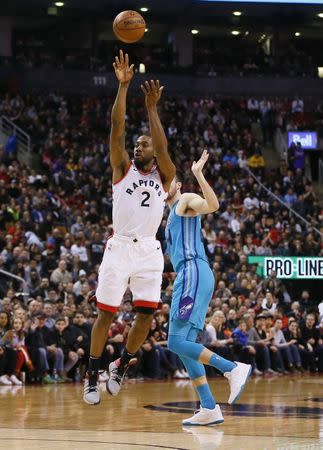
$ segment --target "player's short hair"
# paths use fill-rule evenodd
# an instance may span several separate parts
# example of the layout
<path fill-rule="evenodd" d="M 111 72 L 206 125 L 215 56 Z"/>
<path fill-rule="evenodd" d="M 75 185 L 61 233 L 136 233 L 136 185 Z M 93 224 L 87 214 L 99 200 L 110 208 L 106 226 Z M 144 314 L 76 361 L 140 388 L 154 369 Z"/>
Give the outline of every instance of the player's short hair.
<path fill-rule="evenodd" d="M 139 137 L 143 137 L 148 138 L 151 140 L 152 138 L 149 132 L 148 133 L 144 133 L 139 136 Z"/>
<path fill-rule="evenodd" d="M 182 172 L 178 170 L 176 172 L 175 178 L 176 182 L 179 182 L 183 184 L 184 180 L 184 177 Z"/>

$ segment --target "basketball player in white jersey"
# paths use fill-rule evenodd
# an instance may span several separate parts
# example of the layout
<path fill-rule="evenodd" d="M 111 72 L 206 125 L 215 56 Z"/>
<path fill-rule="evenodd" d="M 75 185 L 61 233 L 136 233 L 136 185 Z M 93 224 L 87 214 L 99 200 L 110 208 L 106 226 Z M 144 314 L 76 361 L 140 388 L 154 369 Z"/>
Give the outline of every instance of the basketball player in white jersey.
<path fill-rule="evenodd" d="M 157 105 L 163 90 L 158 81 L 145 82 L 141 87 L 145 95 L 145 103 L 148 114 L 151 137 L 145 135 L 138 137 L 134 151 L 134 161 L 131 160 L 125 148 L 125 128 L 126 98 L 129 84 L 133 76 L 133 65 L 129 66 L 129 56 L 121 51 L 119 57 L 115 58 L 114 68 L 119 84 L 118 92 L 112 109 L 110 143 L 110 161 L 113 171 L 113 224 L 114 234 L 108 241 L 99 271 L 98 287 L 96 291 L 97 306 L 100 312 L 92 330 L 89 368 L 84 387 L 84 402 L 94 405 L 100 403 L 100 395 L 98 379 L 98 371 L 100 367 L 100 359 L 107 337 L 108 330 L 112 320 L 120 305 L 129 280 L 136 312 L 136 319 L 130 331 L 125 349 L 120 359 L 111 363 L 109 367 L 109 379 L 107 383 L 107 391 L 112 395 L 118 394 L 127 369 L 146 338 L 152 321 L 153 314 L 158 307 L 164 262 L 160 243 L 155 237 L 162 218 L 167 193 L 176 171 L 168 153 L 167 140 L 157 112 Z"/>

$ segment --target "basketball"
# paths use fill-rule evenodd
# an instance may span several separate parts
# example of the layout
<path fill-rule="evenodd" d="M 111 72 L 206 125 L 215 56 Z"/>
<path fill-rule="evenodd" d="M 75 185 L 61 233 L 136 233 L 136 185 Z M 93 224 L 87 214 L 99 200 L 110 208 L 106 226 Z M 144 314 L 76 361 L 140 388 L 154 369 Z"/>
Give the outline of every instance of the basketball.
<path fill-rule="evenodd" d="M 138 41 L 144 36 L 146 26 L 144 18 L 137 12 L 130 10 L 126 10 L 128 11 L 123 11 L 116 16 L 113 23 L 113 29 L 114 33 L 119 40 L 126 43 L 133 43 Z"/>

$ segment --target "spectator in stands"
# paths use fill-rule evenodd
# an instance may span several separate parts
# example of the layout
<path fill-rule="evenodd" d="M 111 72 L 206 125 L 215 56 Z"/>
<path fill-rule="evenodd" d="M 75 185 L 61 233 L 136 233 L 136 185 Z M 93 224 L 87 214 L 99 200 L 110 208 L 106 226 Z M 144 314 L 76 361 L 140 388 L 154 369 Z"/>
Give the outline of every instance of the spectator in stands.
<path fill-rule="evenodd" d="M 268 290 L 266 293 L 266 295 L 262 303 L 262 308 L 272 314 L 276 314 L 275 313 L 277 309 L 277 301 L 274 297 L 272 293 Z"/>
<path fill-rule="evenodd" d="M 291 339 L 287 342 L 283 333 L 282 328 L 283 324 L 281 319 L 277 318 L 274 324 L 273 331 L 274 339 L 273 343 L 279 350 L 286 362 L 287 367 L 290 372 L 294 372 L 296 368 L 297 371 L 303 372 L 300 353 L 297 345 L 297 339 Z"/>
<path fill-rule="evenodd" d="M 304 112 L 304 102 L 301 98 L 300 100 L 298 94 L 292 102 L 291 105 L 291 111 L 293 114 L 302 113 Z"/>
<path fill-rule="evenodd" d="M 248 344 L 256 348 L 256 355 L 257 367 L 259 360 L 264 373 L 275 374 L 275 371 L 271 367 L 270 348 L 271 344 L 270 339 L 268 340 L 265 330 L 265 322 L 266 316 L 261 314 L 256 317 L 256 325 L 248 330 Z M 246 318 L 249 319 L 249 317 Z"/>
<path fill-rule="evenodd" d="M 253 373 L 256 375 L 260 375 L 261 373 L 256 366 L 255 358 L 256 352 L 255 348 L 251 345 L 249 345 L 249 336 L 247 330 L 247 325 L 245 319 L 240 319 L 238 327 L 233 331 L 231 336 L 233 340 L 234 344 L 234 351 L 238 356 L 240 361 L 245 362 L 243 363 L 251 364 L 253 368 Z"/>
<path fill-rule="evenodd" d="M 47 337 L 47 348 L 49 347 L 62 350 L 64 355 L 64 367 L 58 373 L 58 377 L 64 381 L 69 381 L 67 375 L 76 364 L 78 363 L 79 359 L 84 357 L 85 353 L 84 346 L 88 351 L 88 338 L 86 334 L 82 332 L 80 328 L 69 324 L 68 318 L 58 317 L 55 322 L 55 327 Z"/>
<path fill-rule="evenodd" d="M 303 340 L 306 345 L 307 349 L 317 357 L 318 361 L 318 368 L 312 366 L 310 370 L 314 371 L 318 369 L 319 372 L 323 372 L 323 341 L 320 335 L 319 329 L 315 327 L 315 323 L 316 319 L 314 314 L 307 314 L 306 319 L 305 325 L 301 327 L 301 331 Z"/>
<path fill-rule="evenodd" d="M 233 353 L 232 348 L 233 340 L 231 337 L 227 338 L 224 333 L 224 329 L 225 317 L 222 311 L 216 311 L 213 315 L 210 323 L 206 326 L 206 330 L 209 336 L 210 340 L 209 348 L 210 348 L 221 356 L 229 360 L 233 360 Z"/>
<path fill-rule="evenodd" d="M 29 332 L 26 338 L 26 344 L 30 352 L 31 358 L 35 367 L 36 371 L 35 379 L 40 378 L 43 383 L 50 384 L 62 380 L 56 377 L 63 369 L 64 354 L 62 350 L 50 345 L 47 346 L 48 338 L 50 331 L 45 325 L 46 316 L 40 312 L 35 315 L 31 324 Z M 49 362 L 53 368 L 53 376 L 49 375 L 50 367 Z"/>
<path fill-rule="evenodd" d="M 50 352 L 42 340 L 49 330 L 46 325 L 35 326 L 35 321 L 48 323 L 60 315 L 68 315 L 71 325 L 76 319 L 82 325 L 83 318 L 77 315 L 80 308 L 84 314 L 84 321 L 91 326 L 96 318 L 96 304 L 86 302 L 87 290 L 96 288 L 98 267 L 104 247 L 104 236 L 111 235 L 111 195 L 110 168 L 106 164 L 106 151 L 105 138 L 110 126 L 110 115 L 106 113 L 110 101 L 108 97 L 72 96 L 38 94 L 27 96 L 0 96 L 0 110 L 13 117 L 16 112 L 15 104 L 24 104 L 17 122 L 31 134 L 32 141 L 42 157 L 40 170 L 35 171 L 14 160 L 8 161 L 0 149 L 0 267 L 24 278 L 30 286 L 26 327 L 26 342 L 37 372 L 27 377 L 54 381 L 48 375 L 63 370 L 61 349 Z M 287 210 L 257 185 L 244 169 L 248 160 L 262 144 L 260 135 L 253 132 L 257 127 L 255 110 L 248 109 L 246 100 L 210 98 L 181 100 L 174 98 L 165 100 L 163 112 L 171 130 L 171 144 L 176 151 L 177 165 L 186 171 L 185 186 L 190 189 L 191 180 L 186 169 L 204 145 L 208 144 L 212 161 L 205 175 L 218 194 L 221 202 L 221 210 L 217 216 L 207 215 L 203 220 L 203 231 L 208 256 L 216 278 L 215 292 L 209 310 L 209 318 L 218 311 L 227 323 L 215 331 L 218 340 L 228 340 L 237 320 L 248 312 L 251 318 L 267 309 L 277 316 L 277 306 L 283 303 L 286 314 L 293 318 L 304 328 L 303 307 L 307 314 L 317 311 L 317 303 L 311 294 L 302 307 L 291 301 L 298 297 L 297 282 L 289 284 L 272 277 L 262 282 L 255 273 L 255 268 L 247 263 L 247 255 L 319 255 L 322 247 L 321 237 L 305 227 L 297 217 L 289 216 Z M 288 170 L 285 163 L 277 170 L 268 170 L 265 163 L 264 173 L 258 174 L 266 181 L 266 186 L 280 198 L 291 195 L 294 208 L 308 219 L 319 224 L 323 220 L 322 207 L 313 187 L 298 167 Z M 279 99 L 252 99 L 258 102 L 257 120 L 261 120 L 270 141 L 275 121 L 284 130 L 299 121 L 299 111 L 292 114 L 289 99 L 287 106 Z M 110 331 L 106 346 L 106 361 L 116 358 L 123 347 L 133 315 L 131 304 L 126 301 Z M 19 281 L 6 278 L 0 274 L 0 310 L 13 315 L 14 305 L 25 303 L 16 295 L 24 289 Z M 166 255 L 162 297 L 164 302 L 161 315 L 156 317 L 160 330 L 167 333 L 167 327 L 174 272 Z M 306 364 L 311 367 L 319 353 L 320 337 L 313 346 L 306 341 L 298 343 L 315 358 Z M 137 107 L 129 114 L 128 123 L 130 128 L 137 124 L 141 105 L 138 99 Z M 274 346 L 268 341 L 269 354 L 274 368 Z M 165 213 L 158 237 L 162 240 L 167 214 Z M 259 345 L 256 349 L 256 362 L 263 360 Z M 232 343 L 228 342 L 221 350 L 232 352 Z M 34 315 L 46 311 L 45 319 L 36 319 Z M 59 270 L 60 260 L 65 264 L 64 277 Z M 76 352 L 81 346 L 86 354 L 86 348 L 78 344 L 72 351 Z M 51 275 L 55 278 L 58 272 L 58 279 L 48 282 Z M 273 297 L 273 302 L 267 295 L 268 288 Z M 253 327 L 247 319 L 248 332 Z M 77 288 L 76 296 L 73 292 L 74 282 Z M 155 346 L 165 347 L 157 340 Z M 47 134 L 48 123 L 53 124 Z M 133 143 L 127 140 L 126 144 L 131 147 Z M 43 108 L 49 102 L 50 108 Z M 52 307 L 53 313 L 47 314 Z"/>
<path fill-rule="evenodd" d="M 265 165 L 265 161 L 260 149 L 257 149 L 253 155 L 248 159 L 248 165 L 251 169 L 256 171 L 257 174 L 262 175 L 264 172 Z"/>
<path fill-rule="evenodd" d="M 57 268 L 53 271 L 51 275 L 50 280 L 53 284 L 57 285 L 61 283 L 66 285 L 68 282 L 72 281 L 72 277 L 70 272 L 67 269 L 67 265 L 65 260 L 60 260 Z"/>
<path fill-rule="evenodd" d="M 75 239 L 75 243 L 73 244 L 71 248 L 71 252 L 73 256 L 77 256 L 79 257 L 80 265 L 82 269 L 87 270 L 88 268 L 88 261 L 89 263 L 88 253 L 83 241 L 83 237 L 82 232 L 79 232 L 76 237 Z"/>
<path fill-rule="evenodd" d="M 86 270 L 81 269 L 78 274 L 79 276 L 78 281 L 75 282 L 73 286 L 73 293 L 77 296 L 79 296 L 81 293 L 82 284 L 87 283 L 87 275 L 85 271 Z"/>
<path fill-rule="evenodd" d="M 15 384 L 16 378 L 14 374 L 17 362 L 17 355 L 15 351 L 11 347 L 6 345 L 6 340 L 13 336 L 13 332 L 11 328 L 10 316 L 8 312 L 2 311 L 0 314 L 0 379 L 0 384 L 6 385 L 10 385 Z"/>
<path fill-rule="evenodd" d="M 288 343 L 291 341 L 295 341 L 295 345 L 297 345 L 301 357 L 302 365 L 299 367 L 301 372 L 303 367 L 311 368 L 315 367 L 315 357 L 314 353 L 309 351 L 302 337 L 299 325 L 295 320 L 295 319 L 291 317 L 288 322 L 288 328 L 283 331 L 285 338 Z"/>

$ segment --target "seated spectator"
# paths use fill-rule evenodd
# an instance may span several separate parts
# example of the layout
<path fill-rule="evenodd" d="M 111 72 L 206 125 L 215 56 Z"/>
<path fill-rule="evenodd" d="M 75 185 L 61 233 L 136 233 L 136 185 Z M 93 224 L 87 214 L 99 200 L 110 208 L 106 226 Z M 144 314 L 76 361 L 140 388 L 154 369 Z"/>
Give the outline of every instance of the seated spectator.
<path fill-rule="evenodd" d="M 237 319 L 237 315 L 235 309 L 230 309 L 228 313 L 228 318 L 225 324 L 225 328 L 231 331 L 232 331 L 237 328 L 238 324 Z"/>
<path fill-rule="evenodd" d="M 84 283 L 87 283 L 87 275 L 85 271 L 86 270 L 81 269 L 79 272 L 79 276 L 78 281 L 75 282 L 73 286 L 73 293 L 77 296 L 79 296 L 81 293 L 81 288 Z"/>
<path fill-rule="evenodd" d="M 89 260 L 88 252 L 85 245 L 84 246 L 84 241 L 82 235 L 82 233 L 78 233 L 75 239 L 75 243 L 73 244 L 71 248 L 71 252 L 73 256 L 78 256 L 79 258 L 80 264 L 82 269 L 87 270 L 88 270 L 88 266 Z"/>
<path fill-rule="evenodd" d="M 297 345 L 301 358 L 302 364 L 301 368 L 305 367 L 305 368 L 309 369 L 315 367 L 315 357 L 314 353 L 309 351 L 306 344 L 303 339 L 301 333 L 299 326 L 295 319 L 291 317 L 288 322 L 288 327 L 283 331 L 285 336 L 286 342 L 295 341 L 295 345 Z"/>
<path fill-rule="evenodd" d="M 261 314 L 256 317 L 256 325 L 248 330 L 248 340 L 248 344 L 256 348 L 256 355 L 257 369 L 258 367 L 258 360 L 260 363 L 264 373 L 275 374 L 275 372 L 271 366 L 271 359 L 270 355 L 271 351 L 270 349 L 271 345 L 271 339 L 268 339 L 265 330 L 265 324 L 266 316 Z M 248 324 L 246 328 L 248 329 Z"/>
<path fill-rule="evenodd" d="M 233 355 L 232 348 L 233 340 L 231 337 L 227 338 L 224 333 L 224 327 L 225 317 L 222 311 L 216 311 L 213 315 L 209 324 L 206 326 L 206 330 L 209 336 L 211 341 L 208 347 L 224 358 L 231 360 L 233 360 Z"/>
<path fill-rule="evenodd" d="M 10 378 L 13 384 L 18 385 L 22 385 L 23 383 L 20 379 L 20 375 L 22 367 L 25 366 L 29 372 L 33 372 L 34 368 L 29 354 L 28 349 L 25 344 L 24 322 L 18 317 L 14 317 L 13 324 L 13 329 L 9 331 L 3 336 L 2 340 L 5 346 L 15 351 L 17 356 L 17 361 L 14 374 Z"/>
<path fill-rule="evenodd" d="M 40 378 L 44 384 L 53 383 L 62 379 L 55 377 L 55 371 L 58 375 L 63 369 L 64 354 L 62 350 L 57 348 L 54 346 L 47 346 L 48 338 L 51 331 L 45 326 L 46 316 L 41 312 L 35 315 L 32 321 L 29 332 L 26 337 L 26 345 L 28 346 L 32 360 L 36 370 L 35 379 Z M 54 372 L 52 377 L 49 373 L 51 370 L 49 363 L 52 365 Z M 30 380 L 34 382 L 34 379 Z"/>
<path fill-rule="evenodd" d="M 60 283 L 62 283 L 66 285 L 68 282 L 72 281 L 72 277 L 70 272 L 67 269 L 67 265 L 65 260 L 60 260 L 60 261 L 57 268 L 52 272 L 50 279 L 51 283 L 57 285 Z"/>
<path fill-rule="evenodd" d="M 85 354 L 85 349 L 88 349 L 87 335 L 80 330 L 80 328 L 70 325 L 67 318 L 60 317 L 55 320 L 55 328 L 47 337 L 47 349 L 50 345 L 51 348 L 62 349 L 64 356 L 64 367 L 58 372 L 58 376 L 64 381 L 69 381 L 67 375 L 71 370 Z M 59 377 L 57 381 L 61 381 Z"/>
<path fill-rule="evenodd" d="M 249 338 L 247 330 L 247 325 L 245 319 L 240 319 L 238 327 L 233 331 L 231 336 L 234 342 L 234 349 L 235 353 L 239 356 L 239 360 L 247 364 L 251 364 L 253 368 L 253 372 L 255 375 L 259 375 L 262 373 L 256 368 L 255 358 L 256 352 L 255 348 L 248 343 Z"/>
<path fill-rule="evenodd" d="M 51 302 L 44 302 L 43 307 L 43 312 L 46 317 L 45 326 L 50 329 L 53 329 L 55 325 L 55 308 L 53 303 Z"/>
<path fill-rule="evenodd" d="M 265 297 L 262 303 L 262 308 L 267 311 L 271 314 L 275 314 L 275 313 L 277 309 L 277 305 L 276 300 L 271 292 L 267 292 Z"/>
<path fill-rule="evenodd" d="M 284 335 L 282 331 L 282 326 L 283 324 L 281 319 L 277 318 L 274 324 L 273 331 L 274 341 L 274 345 L 279 349 L 281 354 L 286 361 L 286 365 L 289 371 L 294 372 L 296 368 L 298 371 L 303 372 L 300 353 L 297 345 L 297 339 L 291 339 L 287 342 Z"/>
<path fill-rule="evenodd" d="M 9 385 L 16 384 L 15 370 L 17 362 L 17 353 L 9 346 L 7 346 L 4 340 L 14 335 L 11 329 L 11 325 L 10 316 L 8 312 L 2 311 L 0 314 L 0 384 Z"/>
<path fill-rule="evenodd" d="M 309 370 L 314 371 L 318 370 L 319 372 L 323 372 L 323 341 L 320 335 L 319 329 L 315 327 L 315 318 L 314 314 L 307 314 L 305 324 L 301 328 L 302 337 L 306 345 L 308 350 L 316 356 L 318 360 L 318 367 L 313 367 Z"/>
<path fill-rule="evenodd" d="M 262 174 L 265 167 L 265 161 L 263 155 L 262 155 L 260 150 L 257 150 L 252 156 L 248 158 L 248 166 L 252 169 L 258 170 L 260 174 Z"/>

